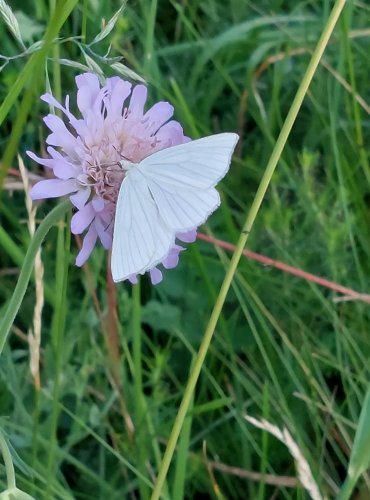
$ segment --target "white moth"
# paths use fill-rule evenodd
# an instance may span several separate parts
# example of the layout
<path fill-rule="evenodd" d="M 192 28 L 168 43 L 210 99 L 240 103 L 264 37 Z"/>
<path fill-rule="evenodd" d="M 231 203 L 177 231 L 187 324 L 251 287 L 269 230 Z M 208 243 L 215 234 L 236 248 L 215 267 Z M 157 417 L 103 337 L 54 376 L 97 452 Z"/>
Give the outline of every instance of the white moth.
<path fill-rule="evenodd" d="M 117 201 L 114 228 L 111 267 L 114 282 L 118 282 L 137 274 L 142 274 L 156 266 L 164 259 L 175 242 L 175 235 L 192 230 L 201 225 L 220 204 L 219 194 L 214 186 L 222 179 L 228 170 L 232 154 L 239 137 L 234 133 L 221 133 L 161 150 L 149 156 L 137 164 L 122 160 L 119 164 L 127 172 L 121 185 Z"/>

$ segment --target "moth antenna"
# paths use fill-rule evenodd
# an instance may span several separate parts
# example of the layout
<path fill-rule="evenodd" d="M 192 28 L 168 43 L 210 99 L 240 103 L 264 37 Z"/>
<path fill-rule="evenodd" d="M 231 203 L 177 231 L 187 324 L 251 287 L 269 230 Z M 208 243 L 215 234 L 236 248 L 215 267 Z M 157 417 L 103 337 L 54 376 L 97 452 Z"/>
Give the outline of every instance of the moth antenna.
<path fill-rule="evenodd" d="M 117 149 L 113 144 L 112 146 L 115 150 L 121 157 L 123 159 L 127 161 L 131 161 L 120 152 Z"/>

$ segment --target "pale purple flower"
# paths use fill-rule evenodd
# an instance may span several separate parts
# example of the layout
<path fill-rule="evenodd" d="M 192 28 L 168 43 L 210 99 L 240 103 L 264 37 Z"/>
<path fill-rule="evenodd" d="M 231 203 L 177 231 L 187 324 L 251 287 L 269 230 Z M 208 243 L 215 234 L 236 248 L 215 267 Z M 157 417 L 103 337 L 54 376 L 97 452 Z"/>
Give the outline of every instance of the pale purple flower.
<path fill-rule="evenodd" d="M 144 107 L 147 97 L 147 88 L 143 85 L 132 85 L 118 77 L 108 78 L 102 88 L 96 75 L 89 73 L 76 76 L 77 92 L 77 104 L 81 117 L 77 119 L 69 110 L 69 95 L 62 106 L 51 94 L 42 95 L 41 99 L 64 113 L 68 122 L 67 126 L 62 119 L 54 114 L 47 115 L 44 120 L 51 132 L 46 140 L 49 158 L 40 158 L 32 152 L 26 152 L 34 160 L 52 171 L 54 178 L 38 182 L 31 190 L 31 197 L 35 200 L 69 195 L 71 202 L 77 210 L 71 221 L 71 230 L 73 234 L 80 234 L 86 231 L 81 249 L 76 259 L 76 266 L 82 266 L 90 255 L 98 239 L 106 249 L 111 248 L 114 228 L 115 207 L 120 186 L 125 174 L 119 163 L 123 157 L 137 164 L 153 152 L 189 141 L 178 122 L 171 119 L 174 109 L 168 102 L 158 102 L 145 112 Z M 161 264 L 167 269 L 174 268 L 178 264 L 180 252 L 185 249 L 175 243 Z M 162 271 L 156 267 L 149 271 L 152 283 L 157 285 L 162 279 Z M 183 242 L 193 242 L 196 237 L 196 229 L 188 233 L 175 235 Z M 133 284 L 138 279 L 133 275 L 129 279 Z"/>

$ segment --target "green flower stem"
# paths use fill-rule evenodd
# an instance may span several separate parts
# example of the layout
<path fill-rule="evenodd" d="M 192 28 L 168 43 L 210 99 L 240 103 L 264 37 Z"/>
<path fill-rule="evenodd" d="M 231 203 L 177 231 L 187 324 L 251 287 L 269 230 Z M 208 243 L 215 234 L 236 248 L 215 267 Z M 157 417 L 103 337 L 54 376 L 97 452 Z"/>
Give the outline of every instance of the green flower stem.
<path fill-rule="evenodd" d="M 145 459 L 147 450 L 145 422 L 146 405 L 143 391 L 142 340 L 141 317 L 140 282 L 140 278 L 137 284 L 133 285 L 132 290 L 132 317 L 133 339 L 134 384 L 136 428 L 136 445 L 138 461 L 138 468 L 144 476 L 146 471 L 145 464 Z M 149 489 L 147 484 L 139 479 L 139 483 L 140 499 L 145 500 L 149 498 Z"/>
<path fill-rule="evenodd" d="M 19 309 L 27 288 L 31 275 L 36 254 L 46 235 L 53 225 L 60 220 L 71 206 L 69 200 L 66 200 L 53 209 L 44 219 L 36 231 L 27 251 L 19 277 L 18 281 L 5 314 L 0 323 L 0 355 L 2 352 L 5 344 L 11 327 Z"/>
<path fill-rule="evenodd" d="M 251 208 L 248 214 L 217 299 L 208 324 L 184 393 L 183 398 L 174 423 L 152 494 L 151 500 L 158 500 L 161 495 L 163 486 L 185 418 L 191 402 L 193 393 L 198 379 L 224 303 L 244 248 L 276 167 L 279 161 L 288 138 L 310 84 L 339 17 L 347 0 L 337 0 L 328 19 L 297 92 L 269 160 Z"/>
<path fill-rule="evenodd" d="M 0 448 L 3 458 L 5 467 L 6 475 L 7 489 L 11 489 L 16 488 L 15 473 L 12 458 L 7 444 L 4 436 L 0 431 Z"/>
<path fill-rule="evenodd" d="M 349 500 L 353 491 L 353 490 L 356 485 L 358 477 L 347 477 L 338 496 L 337 495 L 336 500 Z"/>
<path fill-rule="evenodd" d="M 143 405 L 143 392 L 142 369 L 142 350 L 141 315 L 140 292 L 140 281 L 132 287 L 132 316 L 133 338 L 133 351 L 134 371 L 135 377 L 134 382 L 136 413 L 137 424 L 141 427 L 143 423 L 142 420 L 144 414 Z"/>
<path fill-rule="evenodd" d="M 56 301 L 53 313 L 51 333 L 51 344 L 53 349 L 54 373 L 54 381 L 52 395 L 52 403 L 50 423 L 50 431 L 48 453 L 46 464 L 46 486 L 44 494 L 44 500 L 52 500 L 53 497 L 52 490 L 56 473 L 57 461 L 56 457 L 58 445 L 57 433 L 60 410 L 59 402 L 61 393 L 61 382 L 63 370 L 63 363 L 64 357 L 63 353 L 65 326 L 67 314 L 67 290 L 71 233 L 68 226 L 61 222 L 58 225 L 58 231 L 56 257 L 55 279 Z"/>

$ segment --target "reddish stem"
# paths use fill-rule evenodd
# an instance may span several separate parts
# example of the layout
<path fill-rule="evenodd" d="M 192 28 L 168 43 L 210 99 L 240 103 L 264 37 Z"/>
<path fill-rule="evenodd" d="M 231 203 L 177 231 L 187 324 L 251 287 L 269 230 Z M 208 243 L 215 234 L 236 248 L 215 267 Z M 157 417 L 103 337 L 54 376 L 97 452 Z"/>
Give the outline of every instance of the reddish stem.
<path fill-rule="evenodd" d="M 287 265 L 280 261 L 277 261 L 263 255 L 247 250 L 243 250 L 243 255 L 252 260 L 258 261 L 265 265 L 274 267 L 290 274 L 333 290 L 349 297 L 369 303 L 370 303 L 370 295 L 361 293 L 321 277 L 312 274 L 295 267 Z M 232 244 L 222 240 L 216 239 L 202 233 L 198 233 L 197 238 L 225 249 L 232 251 L 234 251 L 236 247 Z"/>

